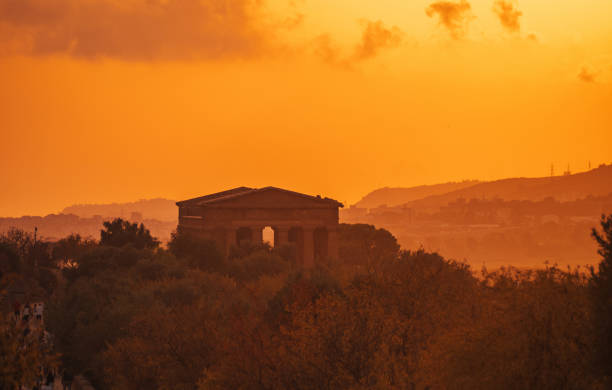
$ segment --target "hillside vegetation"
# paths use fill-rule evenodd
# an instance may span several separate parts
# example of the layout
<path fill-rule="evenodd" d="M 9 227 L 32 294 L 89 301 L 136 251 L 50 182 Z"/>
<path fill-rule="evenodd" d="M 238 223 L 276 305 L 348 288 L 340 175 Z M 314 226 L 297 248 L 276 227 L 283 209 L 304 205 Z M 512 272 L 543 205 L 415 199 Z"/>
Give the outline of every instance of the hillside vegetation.
<path fill-rule="evenodd" d="M 510 178 L 487 182 L 476 182 L 450 183 L 431 186 L 424 186 L 408 188 L 384 189 L 376 190 L 365 196 L 356 206 L 368 208 L 377 207 L 381 205 L 407 207 L 422 210 L 436 210 L 458 199 L 485 199 L 522 200 L 538 201 L 551 197 L 559 201 L 571 201 L 591 196 L 600 196 L 612 193 L 612 165 L 604 165 L 586 172 L 569 175 L 537 178 Z"/>
<path fill-rule="evenodd" d="M 410 189 L 379 189 L 363 198 L 384 205 L 366 208 L 359 205 L 341 210 L 341 221 L 348 223 L 365 223 L 388 229 L 397 237 L 403 248 L 414 249 L 423 248 L 440 253 L 446 257 L 465 260 L 474 265 L 486 265 L 494 268 L 508 263 L 521 267 L 543 266 L 545 262 L 574 266 L 592 264 L 590 256 L 595 246 L 588 234 L 588 227 L 594 225 L 601 215 L 612 212 L 612 165 L 603 165 L 593 170 L 579 174 L 541 178 L 517 178 L 477 183 L 458 189 L 443 185 L 430 187 L 437 190 L 448 188 L 453 189 L 445 194 L 428 195 L 420 199 L 413 199 L 413 195 L 423 192 L 421 186 Z M 406 194 L 405 198 L 399 199 L 400 194 Z"/>
<path fill-rule="evenodd" d="M 424 198 L 431 196 L 444 194 L 458 190 L 471 187 L 479 183 L 479 181 L 473 181 L 453 182 L 441 184 L 429 185 L 425 185 L 407 188 L 391 188 L 387 187 L 375 190 L 363 197 L 355 206 L 363 208 L 372 208 L 384 205 L 391 207 L 400 205 L 407 202 Z"/>
<path fill-rule="evenodd" d="M 592 272 L 554 267 L 525 271 L 510 267 L 496 271 L 478 270 L 431 252 L 400 250 L 395 238 L 387 231 L 367 225 L 339 225 L 339 260 L 305 270 L 296 262 L 292 246 L 244 245 L 233 247 L 228 257 L 220 256 L 212 242 L 175 233 L 168 249 L 159 247 L 159 241 L 143 226 L 116 219 L 103 225 L 99 240 L 84 240 L 74 235 L 53 243 L 40 242 L 25 232 L 14 231 L 0 237 L 0 282 L 21 279 L 29 285 L 37 286 L 45 305 L 45 322 L 54 339 L 54 353 L 59 353 L 62 367 L 87 376 L 99 390 L 150 389 L 267 389 L 271 390 L 368 389 L 509 389 L 609 389 L 612 382 L 611 332 L 612 264 L 612 216 L 601 219 L 600 228 L 592 232 L 602 257 L 593 252 L 590 257 L 601 265 Z M 4 348 L 0 361 L 17 362 L 24 351 Z M 10 324 L 0 328 L 0 348 L 15 338 Z M 35 361 L 27 369 L 31 378 L 38 368 Z M 0 384 L 12 374 L 0 370 Z"/>
<path fill-rule="evenodd" d="M 91 218 L 95 216 L 100 216 L 104 218 L 127 218 L 134 219 L 133 214 L 140 215 L 140 218 L 151 219 L 162 221 L 176 221 L 178 213 L 175 201 L 161 198 L 154 199 L 144 199 L 133 202 L 102 204 L 83 204 L 68 206 L 61 211 L 62 214 L 73 214 L 83 218 Z"/>

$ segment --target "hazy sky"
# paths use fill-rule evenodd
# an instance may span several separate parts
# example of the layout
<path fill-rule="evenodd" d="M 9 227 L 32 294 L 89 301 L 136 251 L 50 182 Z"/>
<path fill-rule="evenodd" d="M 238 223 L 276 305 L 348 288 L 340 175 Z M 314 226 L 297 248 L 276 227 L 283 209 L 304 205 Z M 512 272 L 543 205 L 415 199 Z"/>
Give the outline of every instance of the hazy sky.
<path fill-rule="evenodd" d="M 576 172 L 612 159 L 612 3 L 608 0 L 457 1 L 381 0 L 0 0 L 0 216 L 52 213 L 74 203 L 125 201 L 154 197 L 183 199 L 238 186 L 277 186 L 352 203 L 372 189 L 383 186 L 406 186 L 455 180 L 547 175 L 552 162 L 559 174 L 568 166 Z"/>

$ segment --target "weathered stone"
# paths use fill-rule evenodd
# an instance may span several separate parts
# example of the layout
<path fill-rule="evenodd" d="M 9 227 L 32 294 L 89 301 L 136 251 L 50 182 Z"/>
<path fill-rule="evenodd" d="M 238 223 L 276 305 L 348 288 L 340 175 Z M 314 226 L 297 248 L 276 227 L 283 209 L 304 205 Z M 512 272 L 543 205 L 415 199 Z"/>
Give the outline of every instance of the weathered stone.
<path fill-rule="evenodd" d="M 268 187 L 257 189 L 241 187 L 234 189 L 179 202 L 179 220 L 178 231 L 189 232 L 215 241 L 220 249 L 227 255 L 232 245 L 240 245 L 246 242 L 262 243 L 262 228 L 269 226 L 275 231 L 275 245 L 294 244 L 297 251 L 297 259 L 306 267 L 312 266 L 318 262 L 331 260 L 337 258 L 338 245 L 337 241 L 338 211 L 342 204 L 336 200 L 303 194 L 274 187 Z"/>

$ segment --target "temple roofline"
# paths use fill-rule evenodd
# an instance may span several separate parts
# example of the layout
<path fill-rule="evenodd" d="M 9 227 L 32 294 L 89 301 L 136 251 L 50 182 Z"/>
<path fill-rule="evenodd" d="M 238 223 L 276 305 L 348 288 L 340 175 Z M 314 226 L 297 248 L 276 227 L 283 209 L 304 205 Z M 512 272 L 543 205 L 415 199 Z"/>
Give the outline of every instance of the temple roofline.
<path fill-rule="evenodd" d="M 268 191 L 278 191 L 290 194 L 299 197 L 325 203 L 330 204 L 336 207 L 345 207 L 342 203 L 330 198 L 318 196 L 313 196 L 293 191 L 275 187 L 269 186 L 257 189 L 246 187 L 239 187 L 225 191 L 177 202 L 177 206 L 193 205 L 196 206 L 204 206 L 242 197 L 250 194 Z"/>

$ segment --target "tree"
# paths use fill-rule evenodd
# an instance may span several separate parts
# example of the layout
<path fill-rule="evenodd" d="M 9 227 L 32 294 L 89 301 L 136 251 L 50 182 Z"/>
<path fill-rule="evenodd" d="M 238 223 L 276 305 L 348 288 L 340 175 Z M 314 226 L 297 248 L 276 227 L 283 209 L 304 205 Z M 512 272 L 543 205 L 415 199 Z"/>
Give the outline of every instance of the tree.
<path fill-rule="evenodd" d="M 167 307 L 158 303 L 149 308 L 145 314 L 135 317 L 127 328 L 127 335 L 108 346 L 105 356 L 107 365 L 106 373 L 114 379 L 113 388 L 119 389 L 150 388 L 183 389 L 193 389 L 205 369 L 209 368 L 216 360 L 216 350 L 219 346 L 217 333 L 222 330 L 217 327 L 214 308 L 206 305 L 193 304 L 185 306 Z"/>
<path fill-rule="evenodd" d="M 29 249 L 33 244 L 33 234 L 21 229 L 11 228 L 5 233 L 0 236 L 0 242 L 4 243 L 12 247 L 19 257 L 22 259 L 26 257 L 28 253 Z"/>
<path fill-rule="evenodd" d="M 55 366 L 55 357 L 49 354 L 46 348 L 40 341 L 36 334 L 32 334 L 24 335 L 23 328 L 9 321 L 0 314 L 0 389 L 19 389 L 23 386 L 32 387 L 35 383 L 35 381 L 40 372 L 41 367 L 50 367 Z"/>
<path fill-rule="evenodd" d="M 362 224 L 341 224 L 338 229 L 339 239 L 339 258 L 343 263 L 370 267 L 383 260 L 398 258 L 400 247 L 395 237 L 388 231 L 384 229 L 378 229 L 372 225 Z"/>
<path fill-rule="evenodd" d="M 269 251 L 261 250 L 243 257 L 230 259 L 227 263 L 227 274 L 239 282 L 249 282 L 254 281 L 263 276 L 276 276 L 289 271 L 291 264 L 279 256 Z"/>
<path fill-rule="evenodd" d="M 25 328 L 19 323 L 7 317 L 0 311 L 0 389 L 19 389 L 23 386 L 30 387 L 34 385 L 37 377 L 40 372 L 41 367 L 56 367 L 56 357 L 50 354 L 46 345 L 42 342 L 37 332 L 25 333 Z M 6 287 L 11 283 L 10 279 L 0 277 L 0 302 L 4 298 Z"/>
<path fill-rule="evenodd" d="M 351 288 L 344 297 L 336 294 L 322 296 L 313 303 L 301 308 L 296 308 L 291 325 L 280 329 L 282 337 L 278 355 L 279 375 L 272 376 L 278 381 L 276 388 L 315 389 L 338 389 L 393 388 L 383 378 L 387 372 L 380 362 L 389 362 L 394 359 L 380 359 L 380 354 L 385 354 L 388 350 L 385 338 L 385 328 L 384 323 L 387 317 L 379 301 L 368 294 Z"/>
<path fill-rule="evenodd" d="M 95 241 L 88 239 L 84 239 L 78 234 L 72 234 L 69 236 L 61 239 L 55 243 L 52 252 L 52 258 L 55 263 L 59 265 L 60 264 L 64 266 L 70 266 L 75 260 L 79 256 L 89 249 L 95 247 Z"/>
<path fill-rule="evenodd" d="M 303 272 L 299 272 L 289 275 L 284 285 L 270 300 L 266 311 L 264 315 L 268 323 L 275 329 L 288 325 L 291 321 L 291 317 L 290 306 L 294 309 L 304 307 L 314 302 L 321 296 L 325 294 L 341 294 L 341 289 L 337 280 L 323 269 L 315 268 L 308 275 Z"/>
<path fill-rule="evenodd" d="M 179 259 L 186 260 L 191 267 L 209 271 L 219 271 L 223 264 L 223 256 L 213 240 L 209 240 L 184 232 L 174 232 L 168 246 L 169 250 Z"/>
<path fill-rule="evenodd" d="M 167 279 L 144 284 L 136 291 L 131 291 L 132 297 L 126 301 L 140 302 L 139 308 L 128 324 L 122 327 L 122 336 L 114 340 L 107 340 L 104 355 L 106 378 L 114 389 L 135 389 L 148 388 L 171 389 L 193 389 L 206 370 L 216 363 L 220 356 L 218 351 L 224 347 L 222 340 L 233 335 L 225 335 L 229 319 L 237 316 L 241 317 L 248 308 L 245 301 L 239 297 L 238 290 L 232 280 L 218 275 L 193 270 L 183 279 Z"/>
<path fill-rule="evenodd" d="M 53 267 L 51 260 L 49 243 L 41 240 L 36 240 L 34 234 L 21 229 L 12 228 L 4 234 L 0 236 L 0 242 L 13 248 L 13 250 L 19 257 L 21 264 L 26 267 L 21 267 L 21 272 L 32 272 L 35 268 L 42 267 Z"/>
<path fill-rule="evenodd" d="M 592 231 L 592 235 L 599 245 L 598 253 L 602 256 L 602 260 L 599 265 L 597 274 L 592 268 L 592 274 L 590 282 L 591 295 L 593 306 L 593 316 L 595 331 L 597 339 L 596 366 L 607 381 L 612 385 L 612 214 L 607 216 L 602 215 L 600 224 L 602 229 L 601 233 L 594 229 Z"/>
<path fill-rule="evenodd" d="M 75 282 L 68 284 L 66 290 L 48 303 L 46 313 L 45 322 L 50 332 L 54 335 L 55 345 L 61 352 L 64 366 L 74 372 L 84 373 L 97 389 L 103 380 L 104 361 L 101 356 L 107 345 L 123 335 L 133 315 L 145 304 L 132 300 L 132 293 L 139 293 L 139 286 L 126 275 L 122 275 L 118 272 L 114 274 L 102 273 L 96 277 L 80 277 Z"/>
<path fill-rule="evenodd" d="M 101 232 L 100 244 L 102 245 L 116 247 L 122 247 L 128 244 L 132 244 L 136 249 L 154 249 L 158 247 L 160 243 L 159 240 L 153 237 L 148 229 L 145 228 L 143 224 L 131 223 L 120 218 L 117 218 L 112 221 L 107 221 L 103 222 L 104 228 Z"/>
<path fill-rule="evenodd" d="M 20 261 L 19 256 L 15 250 L 12 246 L 5 242 L 0 242 L 0 278 L 6 273 L 18 273 L 20 268 Z"/>
<path fill-rule="evenodd" d="M 543 270 L 520 270 L 513 268 L 506 268 L 490 273 L 484 272 L 476 295 L 466 300 L 463 320 L 438 329 L 421 365 L 423 381 L 433 388 L 499 389 L 598 389 L 596 381 L 592 375 L 588 375 L 593 344 L 592 334 L 589 324 L 589 307 L 586 275 L 577 269 L 565 271 L 555 267 L 550 267 Z M 439 314 L 446 316 L 448 309 Z"/>
<path fill-rule="evenodd" d="M 57 279 L 55 273 L 55 265 L 50 255 L 50 243 L 40 240 L 36 240 L 34 234 L 25 231 L 20 229 L 12 229 L 0 236 L 0 276 L 4 273 L 16 273 L 20 279 L 27 280 L 27 284 L 33 292 L 40 287 L 49 295 L 54 291 L 57 285 Z"/>

